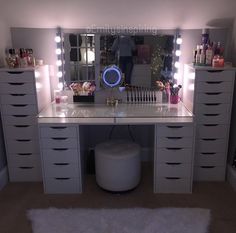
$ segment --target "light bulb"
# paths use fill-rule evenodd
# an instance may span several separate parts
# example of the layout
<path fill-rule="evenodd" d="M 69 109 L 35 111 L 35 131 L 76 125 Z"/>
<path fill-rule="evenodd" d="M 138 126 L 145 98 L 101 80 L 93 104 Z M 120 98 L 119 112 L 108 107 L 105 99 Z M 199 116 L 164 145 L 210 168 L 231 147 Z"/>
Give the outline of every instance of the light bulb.
<path fill-rule="evenodd" d="M 57 77 L 60 78 L 62 77 L 62 72 L 60 70 L 57 74 Z"/>
<path fill-rule="evenodd" d="M 177 69 L 178 68 L 180 67 L 180 64 L 177 60 L 174 65 Z"/>
<path fill-rule="evenodd" d="M 60 55 L 62 51 L 60 50 L 62 49 L 58 48 L 56 50 L 56 54 L 59 55 Z"/>
<path fill-rule="evenodd" d="M 181 55 L 181 51 L 180 50 L 176 50 L 175 54 L 177 54 L 175 55 L 179 57 Z"/>
<path fill-rule="evenodd" d="M 182 44 L 182 38 L 180 37 L 178 37 L 176 41 L 176 42 L 178 45 Z"/>
<path fill-rule="evenodd" d="M 61 66 L 62 65 L 62 61 L 61 60 L 57 60 L 56 63 L 57 66 Z"/>
<path fill-rule="evenodd" d="M 63 88 L 63 83 L 61 82 L 58 83 L 58 87 L 61 91 Z"/>
<path fill-rule="evenodd" d="M 61 37 L 59 36 L 57 36 L 54 38 L 56 43 L 60 43 L 61 41 Z"/>
<path fill-rule="evenodd" d="M 40 73 L 37 71 L 35 71 L 35 78 L 39 78 L 40 77 Z"/>
<path fill-rule="evenodd" d="M 178 80 L 177 79 L 179 78 L 179 74 L 177 73 L 174 74 L 174 79 Z"/>

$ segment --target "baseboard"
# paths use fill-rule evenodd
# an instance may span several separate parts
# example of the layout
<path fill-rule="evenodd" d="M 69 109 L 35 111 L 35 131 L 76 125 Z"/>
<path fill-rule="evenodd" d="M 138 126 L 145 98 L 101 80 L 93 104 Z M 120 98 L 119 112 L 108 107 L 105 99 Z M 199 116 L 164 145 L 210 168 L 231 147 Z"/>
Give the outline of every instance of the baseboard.
<path fill-rule="evenodd" d="M 7 167 L 4 167 L 0 172 L 0 190 L 7 184 L 9 179 L 8 178 L 8 174 Z"/>
<path fill-rule="evenodd" d="M 229 183 L 234 189 L 236 192 L 236 168 L 234 168 L 230 165 L 228 165 L 227 170 L 227 180 Z"/>

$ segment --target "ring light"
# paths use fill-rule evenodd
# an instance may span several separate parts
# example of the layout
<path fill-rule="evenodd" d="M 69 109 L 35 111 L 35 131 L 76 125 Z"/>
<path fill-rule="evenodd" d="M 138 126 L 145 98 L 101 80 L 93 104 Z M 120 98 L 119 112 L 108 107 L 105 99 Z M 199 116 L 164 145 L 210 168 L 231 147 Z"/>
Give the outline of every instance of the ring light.
<path fill-rule="evenodd" d="M 106 67 L 103 71 L 102 78 L 103 83 L 108 87 L 113 88 L 121 85 L 122 81 L 122 74 L 118 66 L 112 65 L 114 66 L 110 66 Z"/>

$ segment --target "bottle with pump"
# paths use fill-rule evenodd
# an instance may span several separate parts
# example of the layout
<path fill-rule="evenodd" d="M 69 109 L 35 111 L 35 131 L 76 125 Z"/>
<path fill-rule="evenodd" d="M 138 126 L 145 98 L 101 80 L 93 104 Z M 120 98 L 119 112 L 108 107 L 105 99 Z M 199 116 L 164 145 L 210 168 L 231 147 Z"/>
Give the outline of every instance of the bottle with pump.
<path fill-rule="evenodd" d="M 197 45 L 197 49 L 196 58 L 196 65 L 199 65 L 200 63 L 200 58 L 201 54 L 200 47 L 201 46 Z"/>

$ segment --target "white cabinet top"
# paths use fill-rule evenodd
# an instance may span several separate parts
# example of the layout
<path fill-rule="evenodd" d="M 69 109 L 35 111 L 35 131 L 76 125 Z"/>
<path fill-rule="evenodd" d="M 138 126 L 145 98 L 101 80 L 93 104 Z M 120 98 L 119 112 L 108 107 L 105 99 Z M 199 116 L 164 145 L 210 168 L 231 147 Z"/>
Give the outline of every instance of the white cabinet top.
<path fill-rule="evenodd" d="M 53 103 L 41 112 L 38 116 L 38 123 L 66 123 L 95 124 L 149 124 L 161 122 L 193 122 L 193 115 L 181 102 L 178 104 L 119 104 L 116 106 L 108 106 L 104 104 L 72 104 L 62 105 Z"/>
<path fill-rule="evenodd" d="M 236 70 L 236 67 L 230 67 L 226 66 L 224 67 L 220 67 L 204 66 L 196 66 L 192 64 L 185 64 L 188 66 L 192 68 L 192 69 L 199 70 Z"/>

